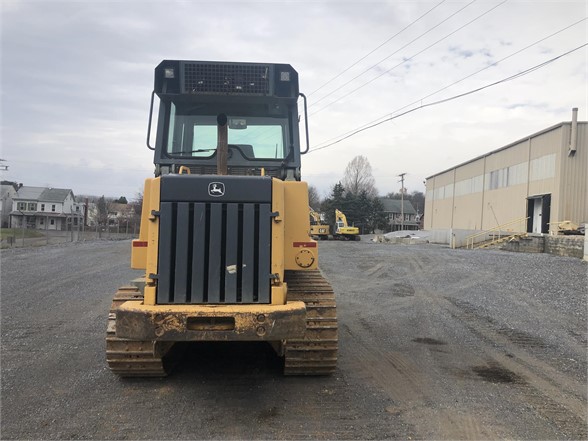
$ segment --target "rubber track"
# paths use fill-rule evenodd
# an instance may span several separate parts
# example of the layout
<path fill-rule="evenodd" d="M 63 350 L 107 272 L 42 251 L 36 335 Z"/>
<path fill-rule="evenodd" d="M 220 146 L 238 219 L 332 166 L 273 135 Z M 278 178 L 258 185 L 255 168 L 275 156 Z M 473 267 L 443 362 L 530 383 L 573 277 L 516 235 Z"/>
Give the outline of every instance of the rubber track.
<path fill-rule="evenodd" d="M 124 339 L 116 337 L 116 309 L 123 303 L 129 300 L 143 300 L 143 296 L 137 287 L 122 287 L 115 293 L 109 314 L 106 338 L 106 356 L 108 364 L 112 372 L 122 377 L 163 377 L 167 375 L 165 367 L 163 363 L 163 356 L 167 351 L 158 350 L 157 345 L 162 345 L 153 341 L 140 341 Z"/>
<path fill-rule="evenodd" d="M 307 318 L 306 333 L 303 339 L 292 339 L 285 342 L 285 357 L 284 375 L 329 375 L 335 371 L 337 362 L 338 340 L 338 333 L 335 296 L 330 284 L 321 274 L 319 270 L 311 271 L 285 271 L 285 281 L 288 285 L 288 300 L 300 300 L 305 302 L 307 311 Z"/>

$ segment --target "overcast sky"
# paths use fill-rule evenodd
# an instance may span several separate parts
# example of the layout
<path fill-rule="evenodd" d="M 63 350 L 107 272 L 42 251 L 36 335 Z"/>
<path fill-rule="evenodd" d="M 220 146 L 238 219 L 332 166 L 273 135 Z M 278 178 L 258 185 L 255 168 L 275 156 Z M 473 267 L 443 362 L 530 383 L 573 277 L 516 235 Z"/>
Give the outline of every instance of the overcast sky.
<path fill-rule="evenodd" d="M 424 191 L 424 178 L 561 122 L 570 120 L 572 107 L 579 107 L 579 120 L 586 120 L 588 105 L 587 51 L 584 47 L 520 78 L 494 86 L 453 101 L 419 110 L 372 128 L 326 148 L 318 149 L 349 131 L 403 111 L 485 86 L 526 70 L 587 43 L 586 1 L 357 1 L 103 1 L 23 1 L 1 0 L 1 157 L 10 170 L 0 172 L 0 177 L 27 185 L 72 188 L 74 193 L 133 197 L 153 173 L 152 153 L 144 146 L 154 67 L 164 59 L 290 63 L 299 72 L 300 90 L 308 95 L 311 148 L 316 150 L 303 157 L 303 178 L 317 187 L 323 196 L 342 178 L 345 167 L 356 155 L 365 155 L 371 163 L 378 190 L 383 195 L 400 189 L 398 174 L 406 172 L 406 189 Z"/>

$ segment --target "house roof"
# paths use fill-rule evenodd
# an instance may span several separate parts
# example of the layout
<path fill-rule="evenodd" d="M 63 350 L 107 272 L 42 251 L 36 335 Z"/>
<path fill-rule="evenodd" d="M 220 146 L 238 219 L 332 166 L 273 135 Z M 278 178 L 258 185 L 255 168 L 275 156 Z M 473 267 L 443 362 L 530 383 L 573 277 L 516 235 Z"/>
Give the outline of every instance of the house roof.
<path fill-rule="evenodd" d="M 18 189 L 17 193 L 14 198 L 15 199 L 38 200 L 41 195 L 45 189 L 45 187 L 22 186 L 22 187 Z"/>
<path fill-rule="evenodd" d="M 54 202 L 63 202 L 71 192 L 73 198 L 73 193 L 71 189 L 46 188 L 43 192 L 39 198 L 39 200 L 43 201 Z"/>
<path fill-rule="evenodd" d="M 18 189 L 17 193 L 14 198 L 15 199 L 33 200 L 47 202 L 63 202 L 71 192 L 73 198 L 73 193 L 71 189 L 64 189 L 40 187 L 23 186 Z"/>
<path fill-rule="evenodd" d="M 401 213 L 402 211 L 402 202 L 404 202 L 404 214 L 417 214 L 416 210 L 415 210 L 410 201 L 406 200 L 402 201 L 402 200 L 391 199 L 387 198 L 380 198 L 381 201 L 384 207 L 384 212 Z"/>

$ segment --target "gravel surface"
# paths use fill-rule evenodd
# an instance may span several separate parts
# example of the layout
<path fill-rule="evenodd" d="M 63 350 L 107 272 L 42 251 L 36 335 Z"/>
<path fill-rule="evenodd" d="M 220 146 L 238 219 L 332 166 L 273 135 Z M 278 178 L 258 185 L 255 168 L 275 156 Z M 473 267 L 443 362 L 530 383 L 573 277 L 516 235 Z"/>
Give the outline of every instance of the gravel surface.
<path fill-rule="evenodd" d="M 1 439 L 514 439 L 587 439 L 587 264 L 581 260 L 541 254 L 519 254 L 487 250 L 465 251 L 430 245 L 394 245 L 364 241 L 358 242 L 320 242 L 321 268 L 338 295 L 340 358 L 337 374 L 326 378 L 282 378 L 280 361 L 268 346 L 259 343 L 187 344 L 185 361 L 166 379 L 120 380 L 109 372 L 104 357 L 105 326 L 111 298 L 116 288 L 141 274 L 129 269 L 130 241 L 79 243 L 1 252 Z"/>

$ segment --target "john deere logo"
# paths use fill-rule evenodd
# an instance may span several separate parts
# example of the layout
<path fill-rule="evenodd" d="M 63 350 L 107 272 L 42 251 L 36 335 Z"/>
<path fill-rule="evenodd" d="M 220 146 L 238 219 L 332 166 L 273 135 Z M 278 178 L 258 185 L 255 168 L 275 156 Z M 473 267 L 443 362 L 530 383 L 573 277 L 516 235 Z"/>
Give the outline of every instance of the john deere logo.
<path fill-rule="evenodd" d="M 208 194 L 211 196 L 216 197 L 220 197 L 224 195 L 225 193 L 225 187 L 224 183 L 218 182 L 211 182 L 213 183 L 209 183 L 208 190 Z"/>

